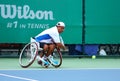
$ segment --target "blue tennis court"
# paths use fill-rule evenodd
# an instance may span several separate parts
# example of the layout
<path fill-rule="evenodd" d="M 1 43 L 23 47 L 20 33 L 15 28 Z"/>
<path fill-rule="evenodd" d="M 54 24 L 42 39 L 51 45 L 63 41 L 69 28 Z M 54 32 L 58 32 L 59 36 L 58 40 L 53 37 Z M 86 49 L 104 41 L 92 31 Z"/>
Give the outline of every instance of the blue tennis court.
<path fill-rule="evenodd" d="M 82 59 L 74 58 L 63 58 L 63 62 L 60 68 L 54 68 L 53 66 L 47 67 L 49 68 L 44 68 L 37 64 L 37 62 L 34 62 L 31 66 L 27 68 L 23 68 L 19 65 L 18 58 L 0 58 L 0 81 L 120 81 L 120 76 L 119 78 L 120 72 L 120 59 L 114 58 L 108 58 L 110 59 L 102 58 L 98 58 L 94 59 L 88 58 L 80 58 Z"/>
<path fill-rule="evenodd" d="M 120 73 L 120 69 L 94 69 L 90 68 L 92 69 L 78 69 L 74 70 L 70 69 L 52 69 L 36 70 L 0 70 L 0 77 L 1 81 L 120 81 L 120 76 L 119 78 Z"/>

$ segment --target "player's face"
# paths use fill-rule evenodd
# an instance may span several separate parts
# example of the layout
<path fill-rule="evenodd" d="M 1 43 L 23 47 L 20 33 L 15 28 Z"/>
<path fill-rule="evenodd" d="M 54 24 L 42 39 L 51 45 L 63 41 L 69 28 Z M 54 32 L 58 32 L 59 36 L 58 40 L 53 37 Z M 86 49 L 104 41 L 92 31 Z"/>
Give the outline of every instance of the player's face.
<path fill-rule="evenodd" d="M 61 33 L 64 31 L 64 27 L 63 26 L 59 26 L 58 28 L 58 32 Z"/>

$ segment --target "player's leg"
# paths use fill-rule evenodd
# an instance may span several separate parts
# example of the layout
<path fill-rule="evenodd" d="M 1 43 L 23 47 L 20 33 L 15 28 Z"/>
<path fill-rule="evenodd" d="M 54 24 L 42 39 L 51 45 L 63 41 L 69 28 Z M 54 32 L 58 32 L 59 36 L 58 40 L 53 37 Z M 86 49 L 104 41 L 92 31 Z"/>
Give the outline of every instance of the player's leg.
<path fill-rule="evenodd" d="M 41 50 L 38 57 L 37 55 L 38 64 L 42 65 L 43 66 L 48 67 L 49 65 L 49 63 L 46 58 L 46 53 L 48 49 L 48 45 L 45 43 L 40 43 L 40 48 L 43 48 L 42 52 Z"/>
<path fill-rule="evenodd" d="M 55 44 L 51 44 L 50 46 L 49 44 L 48 56 L 49 54 L 48 59 L 48 61 L 55 67 L 59 67 L 62 63 L 62 55 L 60 51 L 61 50 L 55 49 Z"/>
<path fill-rule="evenodd" d="M 55 48 L 55 44 L 49 44 L 48 47 L 46 55 L 47 57 L 52 54 Z"/>
<path fill-rule="evenodd" d="M 50 64 L 48 60 L 49 57 L 49 60 L 51 60 L 52 62 L 57 63 L 55 60 L 54 61 L 51 54 L 53 53 L 55 46 L 54 44 L 46 44 L 44 43 L 43 45 L 41 44 L 43 46 L 43 54 L 40 54 L 41 57 L 43 60 L 40 60 L 38 62 L 40 65 L 44 65 L 45 67 L 48 67 Z M 43 60 L 45 60 L 43 61 Z M 43 54 L 44 54 L 44 55 Z"/>

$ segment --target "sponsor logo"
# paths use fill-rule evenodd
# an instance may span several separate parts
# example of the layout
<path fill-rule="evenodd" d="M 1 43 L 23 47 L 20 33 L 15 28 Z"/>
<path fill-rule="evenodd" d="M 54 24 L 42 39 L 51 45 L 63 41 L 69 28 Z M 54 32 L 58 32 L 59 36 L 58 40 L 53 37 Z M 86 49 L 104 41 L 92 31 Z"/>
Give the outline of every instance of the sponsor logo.
<path fill-rule="evenodd" d="M 29 5 L 19 6 L 14 5 L 10 5 L 0 4 L 0 16 L 3 18 L 8 19 L 6 18 L 12 19 L 16 18 L 21 19 L 32 19 L 47 20 L 54 20 L 53 11 L 49 10 L 50 11 L 44 10 L 45 11 L 39 10 L 35 11 L 31 9 Z"/>

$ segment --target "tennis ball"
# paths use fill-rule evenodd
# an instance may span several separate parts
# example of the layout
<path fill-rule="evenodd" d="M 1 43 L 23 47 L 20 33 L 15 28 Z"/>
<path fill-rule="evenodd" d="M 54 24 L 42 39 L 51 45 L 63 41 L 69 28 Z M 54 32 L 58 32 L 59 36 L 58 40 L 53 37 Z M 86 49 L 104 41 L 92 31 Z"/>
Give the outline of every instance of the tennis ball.
<path fill-rule="evenodd" d="M 96 56 L 94 55 L 92 55 L 92 59 L 96 59 Z"/>

